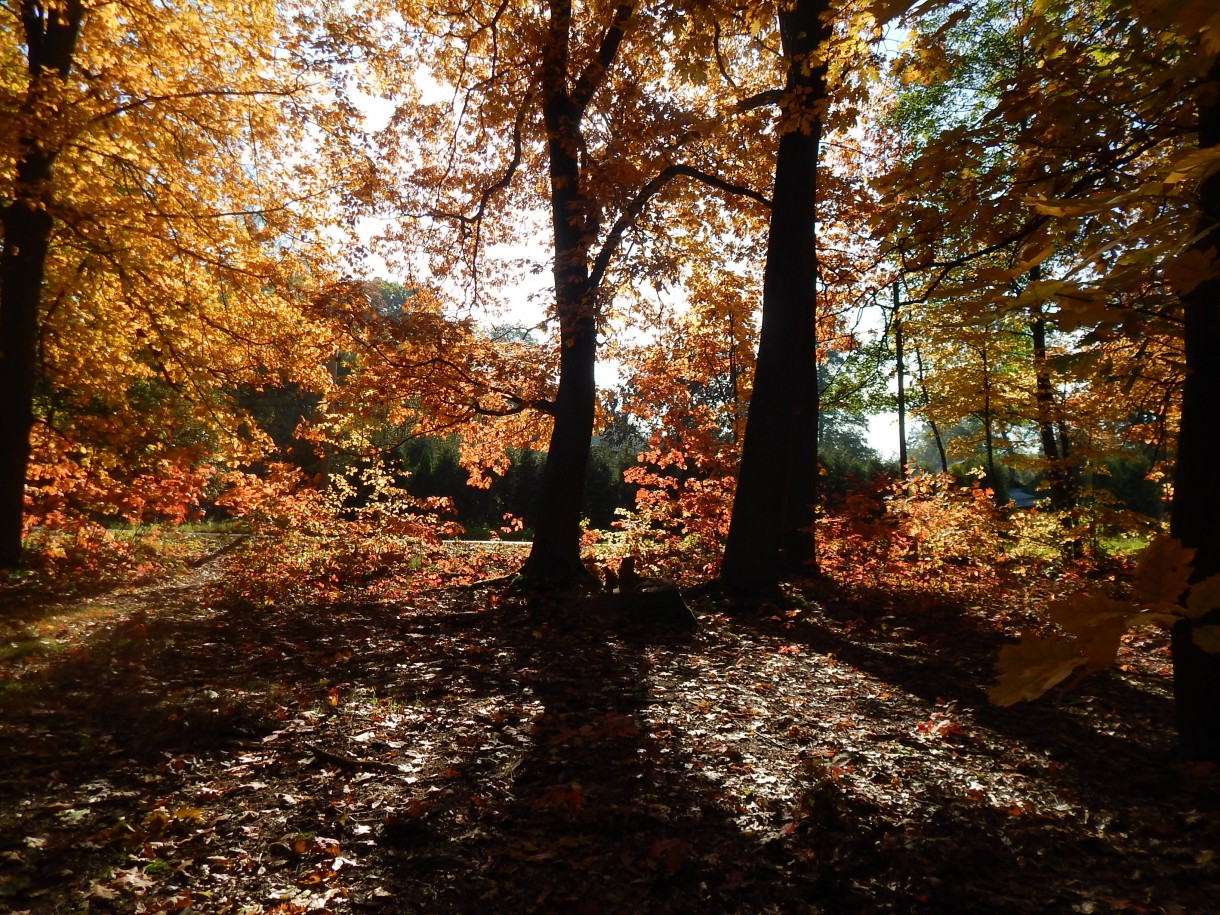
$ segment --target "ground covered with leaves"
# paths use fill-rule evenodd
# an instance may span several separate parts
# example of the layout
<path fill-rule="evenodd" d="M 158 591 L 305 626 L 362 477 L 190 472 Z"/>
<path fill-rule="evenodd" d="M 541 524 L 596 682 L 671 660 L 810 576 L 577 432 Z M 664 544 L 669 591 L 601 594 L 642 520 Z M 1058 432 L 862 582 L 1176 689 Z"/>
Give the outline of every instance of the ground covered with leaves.
<path fill-rule="evenodd" d="M 711 595 L 691 598 L 702 625 L 693 635 L 608 626 L 589 596 L 528 598 L 497 584 L 387 593 L 383 588 L 259 602 L 235 582 L 229 555 L 151 585 L 56 601 L 17 590 L 3 595 L 9 624 L 1 643 L 0 912 L 391 913 L 508 912 L 1198 912 L 1214 910 L 1220 889 L 1218 774 L 1175 757 L 1166 645 L 1154 639 L 1125 646 L 1122 667 L 1057 700 L 1000 709 L 985 702 L 995 652 L 1026 620 L 1038 588 L 944 592 L 809 581 L 773 604 L 744 613 Z"/>

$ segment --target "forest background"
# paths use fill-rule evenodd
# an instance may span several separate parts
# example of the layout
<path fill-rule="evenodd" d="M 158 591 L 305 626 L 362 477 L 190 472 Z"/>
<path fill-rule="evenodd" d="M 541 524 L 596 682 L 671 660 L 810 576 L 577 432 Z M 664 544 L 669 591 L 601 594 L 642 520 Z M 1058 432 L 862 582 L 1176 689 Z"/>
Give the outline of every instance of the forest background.
<path fill-rule="evenodd" d="M 154 572 L 168 546 L 163 529 L 208 522 L 280 540 L 273 567 L 250 555 L 248 591 L 343 588 L 393 567 L 409 576 L 451 536 L 529 537 L 522 583 L 550 587 L 588 580 L 591 550 L 604 565 L 626 556 L 681 584 L 715 577 L 730 594 L 758 599 L 792 574 L 944 578 L 946 568 L 993 576 L 1007 564 L 1069 579 L 1151 540 L 1135 596 L 1063 605 L 1060 636 L 1025 641 L 1004 699 L 1029 698 L 1113 657 L 1121 630 L 1146 623 L 1178 627 L 1203 677 L 1190 692 L 1216 693 L 1213 574 L 1220 571 L 1210 420 L 1216 304 L 1215 231 L 1220 16 L 1208 4 L 1134 0 L 1084 6 L 1067 2 L 527 2 L 184 5 L 17 0 L 4 3 L 0 74 L 0 388 L 0 560 L 17 580 L 53 586 Z M 897 413 L 899 464 L 887 466 L 861 442 L 866 416 Z M 597 360 L 613 360 L 618 383 L 596 389 Z M 526 307 L 516 297 L 541 272 L 545 291 Z M 393 113 L 373 129 L 364 115 L 371 98 Z M 366 275 L 374 254 L 395 278 Z M 1174 540 L 1159 539 L 1172 507 Z"/>

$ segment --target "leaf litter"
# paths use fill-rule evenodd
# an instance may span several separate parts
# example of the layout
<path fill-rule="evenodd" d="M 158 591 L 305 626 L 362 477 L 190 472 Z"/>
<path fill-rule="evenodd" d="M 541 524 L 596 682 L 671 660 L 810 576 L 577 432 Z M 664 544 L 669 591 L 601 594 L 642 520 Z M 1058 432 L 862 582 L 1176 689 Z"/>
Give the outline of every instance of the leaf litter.
<path fill-rule="evenodd" d="M 994 655 L 1026 620 L 996 598 L 941 600 L 806 581 L 759 615 L 700 597 L 701 629 L 692 636 L 608 630 L 584 596 L 529 598 L 490 586 L 264 605 L 231 597 L 220 562 L 114 598 L 105 614 L 66 615 L 62 604 L 26 626 L 46 644 L 6 655 L 0 673 L 5 702 L 0 741 L 10 752 L 0 783 L 0 913 L 619 912 L 1198 912 L 1213 908 L 1220 880 L 1217 773 L 1175 757 L 1167 651 L 1153 636 L 1125 643 L 1121 669 L 1095 679 L 1070 698 L 998 709 L 985 703 Z"/>

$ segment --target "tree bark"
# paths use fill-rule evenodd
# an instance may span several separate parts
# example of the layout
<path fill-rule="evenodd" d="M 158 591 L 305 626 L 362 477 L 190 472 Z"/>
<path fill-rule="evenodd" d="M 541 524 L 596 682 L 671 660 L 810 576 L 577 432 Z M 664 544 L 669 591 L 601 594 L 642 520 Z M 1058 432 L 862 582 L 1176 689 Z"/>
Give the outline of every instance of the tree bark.
<path fill-rule="evenodd" d="M 1007 500 L 1007 487 L 1002 485 L 996 466 L 994 436 L 994 413 L 992 407 L 992 378 L 986 342 L 980 349 L 982 365 L 982 380 L 983 406 L 980 417 L 983 426 L 986 468 L 985 485 L 991 489 L 994 501 L 1002 506 Z"/>
<path fill-rule="evenodd" d="M 1035 408 L 1040 440 L 1049 478 L 1052 509 L 1060 511 L 1070 508 L 1071 500 L 1067 476 L 1066 455 L 1062 453 L 1056 435 L 1057 409 L 1046 344 L 1046 322 L 1041 303 L 1031 307 L 1030 325 L 1032 340 L 1035 381 Z M 1035 267 L 1031 273 L 1031 280 L 1038 280 L 1039 267 Z"/>
<path fill-rule="evenodd" d="M 522 581 L 533 586 L 568 583 L 591 578 L 580 558 L 580 525 L 583 496 L 595 415 L 596 291 L 591 280 L 590 253 L 599 229 L 596 207 L 584 183 L 580 155 L 584 145 L 581 125 L 587 105 L 616 53 L 634 4 L 619 4 L 595 59 L 574 82 L 570 76 L 572 0 L 551 0 L 549 7 L 549 40 L 541 71 L 543 115 L 547 133 L 554 247 L 553 275 L 560 334 L 560 377 L 553 410 L 554 420 L 543 475 L 532 550 L 521 570 Z"/>
<path fill-rule="evenodd" d="M 1215 410 L 1220 398 L 1220 279 L 1214 276 L 1183 295 L 1186 374 L 1184 383 L 1170 531 L 1187 547 L 1196 549 L 1193 581 L 1220 574 L 1220 478 L 1214 458 L 1220 450 L 1220 433 L 1215 422 Z M 1190 638 L 1191 621 L 1183 621 L 1174 628 L 1173 651 L 1176 714 L 1182 751 L 1190 758 L 1220 763 L 1220 655 L 1205 653 Z M 1199 186 L 1199 237 L 1195 247 L 1214 260 L 1220 255 L 1220 174 L 1212 173 Z M 1208 148 L 1220 146 L 1220 59 L 1216 59 L 1199 90 L 1199 147 Z"/>
<path fill-rule="evenodd" d="M 925 417 L 934 440 L 940 462 L 942 474 L 948 472 L 948 461 L 943 438 L 940 432 L 939 427 L 929 411 Z M 921 352 L 916 346 L 915 353 L 917 372 L 917 377 L 925 411 L 931 406 L 931 398 L 927 384 Z"/>
<path fill-rule="evenodd" d="M 68 0 L 62 6 L 25 1 L 21 5 L 28 64 L 28 83 L 20 114 L 20 150 L 11 202 L 0 211 L 4 242 L 0 243 L 0 505 L 0 567 L 14 567 L 21 563 L 25 484 L 31 450 L 30 435 L 34 419 L 33 409 L 41 301 L 53 223 L 50 207 L 56 150 L 41 143 L 35 127 L 46 118 L 54 116 L 54 107 L 46 104 L 56 83 L 62 83 L 70 74 L 83 15 L 81 0 Z"/>
<path fill-rule="evenodd" d="M 894 331 L 897 385 L 897 419 L 899 447 L 899 467 L 900 475 L 905 478 L 909 461 L 906 431 L 906 401 L 904 347 L 905 342 L 902 319 L 900 314 L 901 302 L 899 284 L 896 279 L 893 286 L 893 325 Z"/>
<path fill-rule="evenodd" d="M 817 169 L 826 91 L 826 65 L 813 65 L 818 47 L 829 37 L 828 0 L 800 0 L 780 14 L 780 27 L 788 69 L 782 112 L 785 123 L 779 142 L 764 282 L 760 343 L 737 487 L 720 579 L 728 591 L 751 598 L 775 592 L 782 574 L 807 568 L 815 557 L 813 524 L 817 491 L 816 231 Z"/>

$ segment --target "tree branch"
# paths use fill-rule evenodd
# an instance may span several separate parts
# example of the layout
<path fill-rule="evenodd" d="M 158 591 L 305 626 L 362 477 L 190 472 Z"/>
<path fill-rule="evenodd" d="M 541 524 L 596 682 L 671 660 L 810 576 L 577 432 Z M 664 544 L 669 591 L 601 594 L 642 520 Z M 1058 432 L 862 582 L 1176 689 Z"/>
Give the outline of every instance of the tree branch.
<path fill-rule="evenodd" d="M 650 200 L 675 178 L 686 177 L 726 193 L 751 199 L 770 209 L 772 204 L 768 198 L 753 189 L 738 185 L 690 166 L 678 164 L 668 166 L 644 186 L 628 204 L 616 220 L 592 265 L 589 282 L 591 289 L 598 289 L 612 258 L 620 245 L 623 236 L 634 224 Z"/>
<path fill-rule="evenodd" d="M 578 78 L 571 92 L 570 100 L 578 120 L 604 80 L 607 72 L 617 53 L 619 47 L 626 34 L 628 24 L 634 12 L 636 3 L 632 0 L 620 4 L 616 7 L 612 21 L 601 41 L 597 53 Z"/>
<path fill-rule="evenodd" d="M 934 278 L 918 301 L 925 302 L 929 300 L 951 272 L 1016 244 L 1031 236 L 1051 221 L 1051 217 L 1044 214 L 1037 214 L 1029 218 L 1016 229 L 994 243 L 947 260 L 934 260 L 919 266 L 915 269 L 935 271 Z M 1122 155 L 1115 155 L 1101 167 L 1085 170 L 1062 194 L 1056 195 L 1057 199 L 1067 200 L 1089 190 L 1114 169 L 1135 160 L 1157 144 L 1155 139 L 1146 138 L 1141 142 L 1128 146 Z M 899 244 L 898 251 L 904 273 L 916 272 L 907 268 L 905 263 L 906 255 Z"/>
<path fill-rule="evenodd" d="M 735 109 L 736 113 L 742 113 L 760 108 L 779 104 L 783 95 L 783 89 L 769 89 L 748 97 L 737 102 Z"/>

